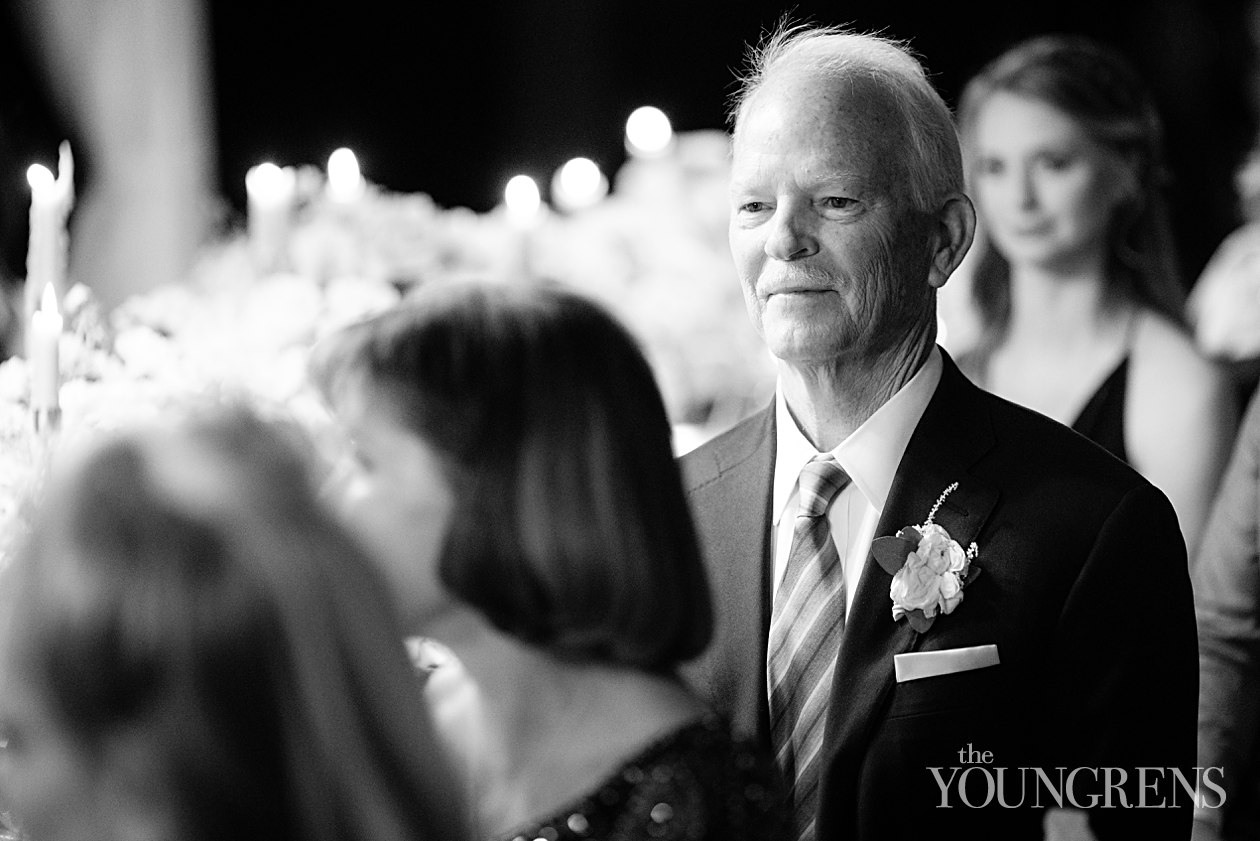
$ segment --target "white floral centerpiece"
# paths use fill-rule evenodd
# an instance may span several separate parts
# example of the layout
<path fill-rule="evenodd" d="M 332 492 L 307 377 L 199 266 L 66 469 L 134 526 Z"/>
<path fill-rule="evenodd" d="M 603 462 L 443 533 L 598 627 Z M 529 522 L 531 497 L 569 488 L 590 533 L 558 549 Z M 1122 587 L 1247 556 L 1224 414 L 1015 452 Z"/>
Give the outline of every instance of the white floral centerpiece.
<path fill-rule="evenodd" d="M 0 558 L 21 534 L 26 510 L 37 491 L 54 448 L 70 447 L 96 434 L 152 418 L 173 407 L 220 398 L 249 401 L 265 412 L 290 417 L 308 424 L 320 424 L 323 411 L 305 382 L 306 354 L 314 339 L 351 319 L 393 305 L 400 297 L 393 287 L 365 282 L 320 284 L 294 276 L 273 276 L 236 288 L 230 294 L 197 284 L 170 285 L 133 299 L 113 313 L 108 326 L 100 321 L 80 286 L 67 299 L 69 329 L 61 337 L 61 428 L 51 437 L 35 434 L 27 401 L 29 373 L 25 360 L 15 356 L 0 365 Z M 232 260 L 231 248 L 217 258 Z M 76 295 L 84 305 L 73 306 Z"/>
<path fill-rule="evenodd" d="M 282 272 L 259 275 L 242 233 L 207 248 L 189 277 L 131 299 L 103 319 L 84 288 L 76 287 L 64 302 L 67 328 L 61 339 L 62 423 L 57 445 L 159 414 L 173 406 L 219 396 L 250 400 L 265 411 L 315 426 L 328 422 L 306 379 L 306 354 L 315 340 L 341 326 L 394 305 L 414 286 L 477 277 L 516 282 L 545 279 L 564 283 L 603 303 L 635 333 L 657 374 L 672 420 L 704 435 L 731 423 L 770 397 L 773 380 L 772 364 L 749 323 L 725 239 L 727 139 L 720 131 L 680 136 L 674 154 L 653 161 L 633 160 L 618 175 L 616 192 L 601 203 L 570 215 L 544 212 L 529 232 L 513 226 L 501 209 L 481 214 L 464 209 L 441 209 L 428 196 L 395 194 L 369 185 L 354 203 L 329 200 L 320 173 L 310 168 L 297 173 L 297 205 Z M 34 434 L 27 399 L 29 372 L 21 358 L 0 363 L 0 560 L 17 534 L 49 456 L 48 443 Z"/>

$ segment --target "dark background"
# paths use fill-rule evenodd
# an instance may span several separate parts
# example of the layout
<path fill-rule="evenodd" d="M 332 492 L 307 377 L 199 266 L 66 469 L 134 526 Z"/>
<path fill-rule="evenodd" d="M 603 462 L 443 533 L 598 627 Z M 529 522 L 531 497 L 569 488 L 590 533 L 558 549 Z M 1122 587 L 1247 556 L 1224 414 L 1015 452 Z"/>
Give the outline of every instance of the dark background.
<path fill-rule="evenodd" d="M 500 3 L 262 0 L 210 2 L 220 190 L 236 214 L 244 207 L 244 171 L 258 161 L 323 164 L 332 148 L 353 147 L 369 180 L 393 190 L 427 192 L 440 204 L 486 210 L 498 202 L 508 176 L 525 171 L 545 186 L 555 168 L 573 155 L 586 155 L 612 174 L 624 159 L 624 120 L 636 106 L 653 103 L 667 112 L 678 130 L 722 127 L 736 68 L 742 66 L 745 47 L 788 11 L 798 20 L 848 24 L 912 41 L 952 105 L 968 77 L 999 52 L 1022 38 L 1046 32 L 1080 32 L 1113 44 L 1128 56 L 1151 83 L 1167 125 L 1175 221 L 1188 279 L 1195 277 L 1216 243 L 1240 221 L 1231 177 L 1253 140 L 1256 108 L 1248 3 L 1171 0 L 1140 2 L 803 2 L 786 4 L 709 0 L 531 0 Z M 57 140 L 70 135 L 32 70 L 31 46 L 6 19 L 0 41 L 0 242 L 10 273 L 21 274 L 25 245 L 26 167 L 32 159 L 53 161 Z M 89 154 L 79 167 L 84 180 L 92 177 Z"/>

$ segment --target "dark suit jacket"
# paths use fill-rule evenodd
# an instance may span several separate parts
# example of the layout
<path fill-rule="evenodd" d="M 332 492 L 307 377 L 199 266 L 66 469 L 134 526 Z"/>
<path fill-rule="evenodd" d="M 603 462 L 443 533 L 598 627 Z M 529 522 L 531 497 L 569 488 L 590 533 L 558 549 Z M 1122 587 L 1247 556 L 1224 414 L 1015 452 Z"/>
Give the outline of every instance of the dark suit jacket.
<path fill-rule="evenodd" d="M 906 839 L 955 830 L 1002 838 L 1042 837 L 1038 805 L 1092 805 L 1091 824 L 1098 837 L 1185 838 L 1193 803 L 1169 768 L 1193 778 L 1197 674 L 1195 624 L 1184 543 L 1174 514 L 1165 496 L 1121 462 L 1062 425 L 982 391 L 967 380 L 946 355 L 942 377 L 897 471 L 876 536 L 921 523 L 947 485 L 959 483 L 934 520 L 964 547 L 975 540 L 982 575 L 966 589 L 962 603 L 923 635 L 891 617 L 890 576 L 868 558 L 847 618 L 827 721 L 819 839 Z M 684 457 L 682 466 L 711 577 L 717 615 L 714 644 L 685 674 L 742 731 L 766 738 L 765 651 L 769 617 L 770 519 L 774 442 L 773 406 Z M 988 668 L 896 683 L 893 655 L 996 643 L 1001 663 Z M 1047 784 L 1019 768 L 1043 768 Z"/>

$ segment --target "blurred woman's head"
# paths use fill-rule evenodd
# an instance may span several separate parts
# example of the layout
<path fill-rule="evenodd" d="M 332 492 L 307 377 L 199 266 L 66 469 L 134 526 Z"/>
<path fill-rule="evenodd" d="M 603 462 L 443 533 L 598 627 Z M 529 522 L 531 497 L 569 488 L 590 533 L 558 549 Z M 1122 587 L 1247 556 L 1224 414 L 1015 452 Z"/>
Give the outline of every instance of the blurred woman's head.
<path fill-rule="evenodd" d="M 692 524 L 671 450 L 670 426 L 650 368 L 630 335 L 606 311 L 577 295 L 551 287 L 457 284 L 426 289 L 396 309 L 342 332 L 317 352 L 314 376 L 348 429 L 362 458 L 345 487 L 351 520 L 360 524 L 402 592 L 413 596 L 402 610 L 418 628 L 439 611 L 470 604 L 500 630 L 565 657 L 593 659 L 663 671 L 702 651 L 711 633 L 710 599 Z M 375 498 L 394 503 L 366 506 L 358 503 Z M 426 588 L 440 578 L 442 593 Z"/>
<path fill-rule="evenodd" d="M 1010 309 L 1009 280 L 1012 269 L 1031 267 L 1063 275 L 1100 271 L 1112 294 L 1150 307 L 1180 322 L 1184 293 L 1178 281 L 1167 210 L 1162 193 L 1167 177 L 1161 124 L 1149 92 L 1136 72 L 1115 52 L 1080 37 L 1044 36 L 1019 44 L 990 63 L 965 87 L 958 110 L 971 192 L 980 216 L 974 295 L 989 329 L 1003 330 Z"/>
<path fill-rule="evenodd" d="M 327 515 L 318 500 L 295 438 L 241 411 L 113 438 L 56 474 L 35 517 L 30 538 L 0 581 L 0 722 L 7 743 L 0 759 L 0 790 L 23 830 L 41 841 L 109 841 L 113 839 L 290 839 L 303 841 L 458 837 L 449 787 L 383 584 L 357 544 Z"/>

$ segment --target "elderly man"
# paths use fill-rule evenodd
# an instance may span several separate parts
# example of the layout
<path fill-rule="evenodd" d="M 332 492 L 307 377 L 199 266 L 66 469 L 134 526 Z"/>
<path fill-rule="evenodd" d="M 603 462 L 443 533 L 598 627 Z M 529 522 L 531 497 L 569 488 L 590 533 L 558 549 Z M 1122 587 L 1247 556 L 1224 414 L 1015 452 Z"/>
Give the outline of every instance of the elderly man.
<path fill-rule="evenodd" d="M 779 364 L 774 404 L 684 458 L 683 464 L 720 611 L 714 645 L 688 676 L 742 730 L 767 738 L 793 792 L 798 838 L 1029 837 L 1070 827 L 1100 837 L 1185 837 L 1193 805 L 1196 674 L 1195 626 L 1184 544 L 1168 500 L 1138 474 L 1061 425 L 987 394 L 968 382 L 935 343 L 935 294 L 962 260 L 974 234 L 974 210 L 962 190 L 961 157 L 949 110 L 908 52 L 890 41 L 833 30 L 780 32 L 760 52 L 735 106 L 730 240 L 751 317 Z"/>

